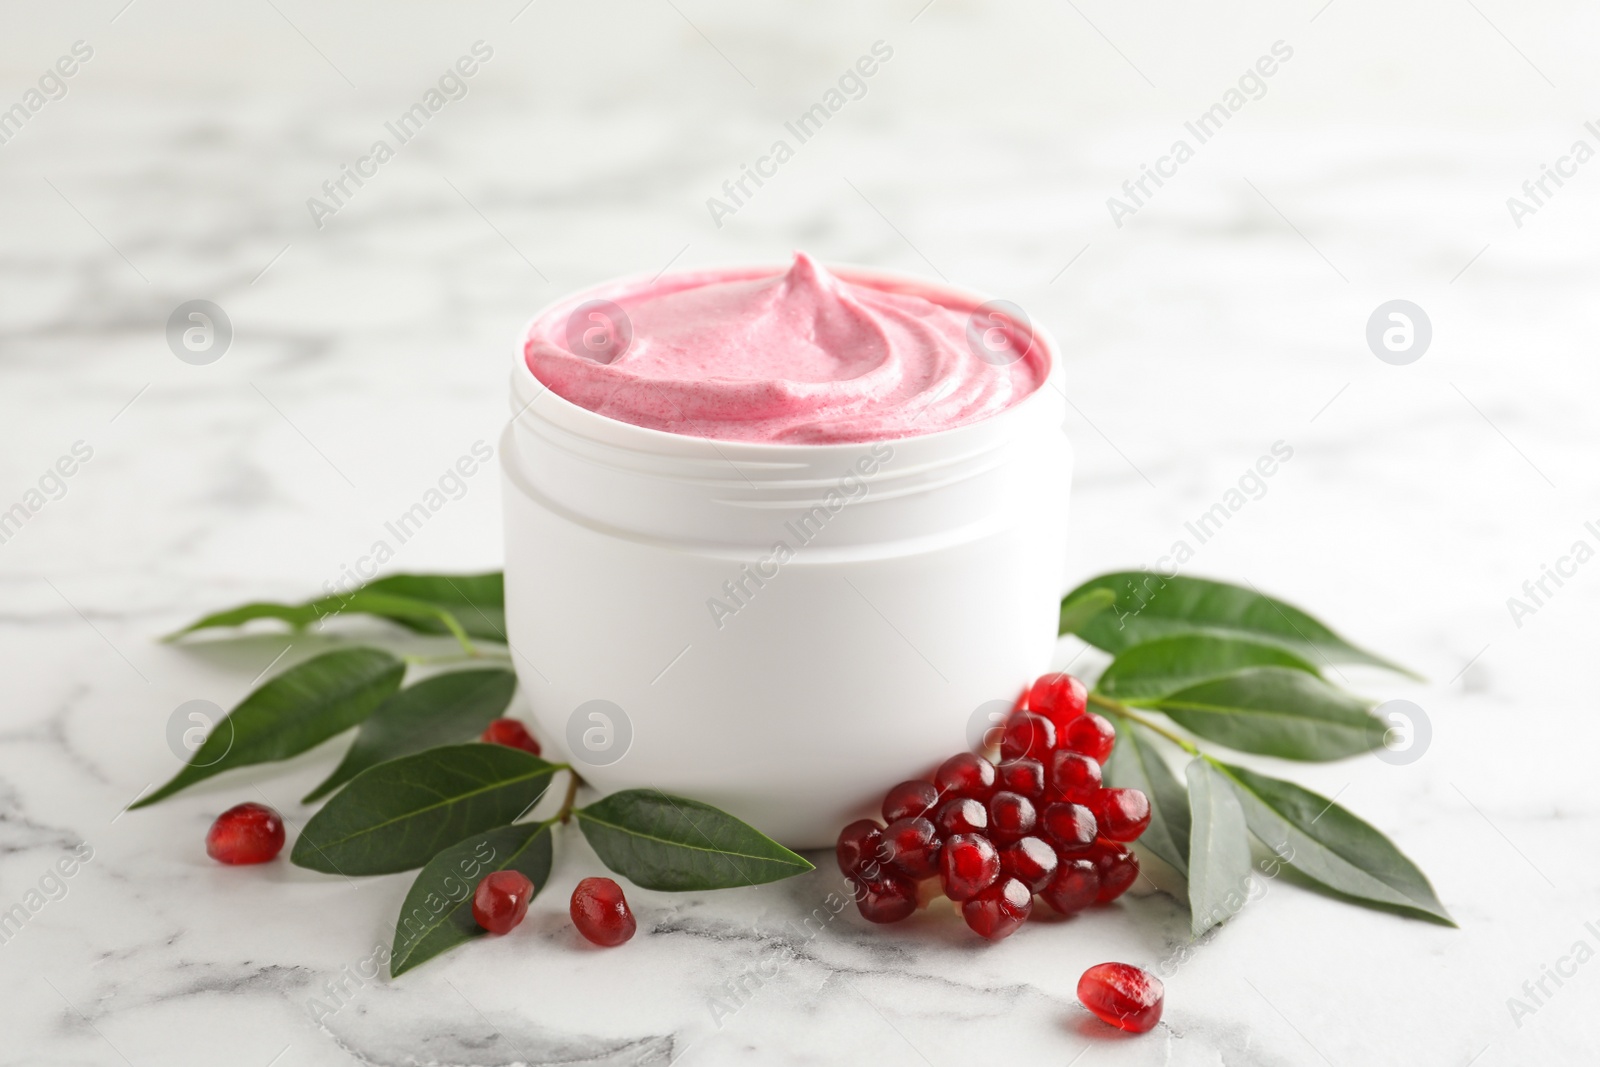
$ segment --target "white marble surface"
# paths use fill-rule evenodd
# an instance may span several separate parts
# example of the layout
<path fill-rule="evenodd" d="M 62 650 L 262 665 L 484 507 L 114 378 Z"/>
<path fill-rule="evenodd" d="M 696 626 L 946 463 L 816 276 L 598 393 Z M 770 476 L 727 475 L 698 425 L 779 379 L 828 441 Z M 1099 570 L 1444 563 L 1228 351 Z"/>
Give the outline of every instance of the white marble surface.
<path fill-rule="evenodd" d="M 0 549 L 0 909 L 21 901 L 81 841 L 94 854 L 0 951 L 0 1062 L 7 1064 L 936 1064 L 1583 1064 L 1600 1059 L 1600 963 L 1587 962 L 1520 1021 L 1506 1004 L 1582 941 L 1600 949 L 1593 662 L 1600 564 L 1589 563 L 1518 627 L 1505 603 L 1599 519 L 1594 344 L 1600 164 L 1589 164 L 1518 229 L 1504 201 L 1582 136 L 1600 87 L 1589 55 L 1597 16 L 1577 5 L 1302 3 L 1204 9 L 960 2 L 760 6 L 695 1 L 348 6 L 103 1 L 10 7 L 0 17 L 5 107 L 80 38 L 95 55 L 0 153 L 0 509 L 82 440 L 94 457 Z M 1185 913 L 1150 885 L 1118 907 L 981 946 L 948 914 L 875 930 L 847 912 L 810 939 L 791 926 L 833 887 L 827 870 L 772 887 L 679 897 L 635 891 L 641 936 L 619 952 L 586 949 L 563 920 L 565 893 L 594 863 L 575 840 L 523 928 L 390 981 L 347 982 L 348 1003 L 326 1018 L 311 1003 L 387 940 L 406 876 L 345 883 L 293 869 L 218 870 L 200 848 L 207 820 L 224 805 L 263 794 L 298 821 L 297 798 L 337 757 L 319 750 L 278 775 L 239 773 L 137 814 L 121 808 L 175 768 L 164 728 L 184 700 L 232 704 L 285 645 L 268 633 L 222 647 L 163 647 L 154 638 L 202 611 L 251 597 L 304 595 L 335 577 L 458 456 L 499 429 L 508 339 L 534 308 L 562 291 L 617 273 L 785 254 L 798 245 L 826 258 L 919 270 L 1010 296 L 1049 323 L 1071 352 L 1075 576 L 1153 561 L 1276 440 L 1295 457 L 1196 557 L 1190 572 L 1257 582 L 1428 674 L 1427 685 L 1351 673 L 1364 692 L 1418 701 L 1435 727 L 1427 754 L 1403 768 L 1368 759 L 1292 772 L 1384 828 L 1432 877 L 1459 931 L 1364 911 L 1282 883 L 1207 941 L 1169 979 L 1166 1021 L 1150 1036 L 1122 1040 L 1091 1023 L 1072 997 L 1082 968 L 1108 958 L 1155 965 L 1187 944 Z M 452 102 L 320 231 L 304 203 L 479 38 L 495 49 L 463 100 Z M 1113 227 L 1104 202 L 1280 38 L 1296 56 L 1126 227 Z M 895 57 L 753 200 L 717 229 L 704 202 L 880 38 Z M 487 471 L 401 550 L 397 569 L 498 566 L 498 489 Z M 221 303 L 237 330 L 231 350 L 209 367 L 179 363 L 162 337 L 168 312 L 194 297 Z M 1394 296 L 1428 309 L 1436 339 L 1420 363 L 1385 366 L 1363 344 L 1366 316 Z M 763 969 L 734 1015 L 715 1019 L 713 999 Z"/>

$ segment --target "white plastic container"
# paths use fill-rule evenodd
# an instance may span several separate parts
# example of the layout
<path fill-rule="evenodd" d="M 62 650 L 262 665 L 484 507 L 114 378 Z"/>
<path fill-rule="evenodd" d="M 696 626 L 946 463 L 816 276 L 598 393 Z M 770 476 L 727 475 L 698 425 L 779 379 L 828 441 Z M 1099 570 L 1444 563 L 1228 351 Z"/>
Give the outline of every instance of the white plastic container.
<path fill-rule="evenodd" d="M 867 444 L 801 445 L 715 441 L 632 426 L 575 406 L 539 384 L 525 364 L 520 336 L 512 370 L 512 421 L 502 439 L 508 640 L 542 740 L 601 792 L 649 786 L 718 805 L 793 848 L 830 847 L 844 823 L 875 810 L 888 786 L 929 771 L 966 745 L 978 709 L 1013 697 L 1048 665 L 1055 642 L 1071 465 L 1061 395 L 1050 382 L 1011 408 L 982 422 L 921 436 Z M 884 272 L 835 268 L 844 278 L 977 304 L 981 296 Z M 1053 341 L 1034 324 L 1057 384 L 1060 372 Z M 592 294 L 580 292 L 553 306 L 574 306 Z"/>

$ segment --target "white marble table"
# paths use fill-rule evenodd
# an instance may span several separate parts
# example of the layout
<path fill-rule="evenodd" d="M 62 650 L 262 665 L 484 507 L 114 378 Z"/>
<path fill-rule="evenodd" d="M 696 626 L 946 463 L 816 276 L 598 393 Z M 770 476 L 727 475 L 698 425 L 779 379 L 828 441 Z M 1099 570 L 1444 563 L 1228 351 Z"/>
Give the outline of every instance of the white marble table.
<path fill-rule="evenodd" d="M 1563 961 L 1580 941 L 1600 950 L 1600 833 L 1592 663 L 1600 564 L 1585 565 L 1524 619 L 1506 605 L 1600 520 L 1593 337 L 1600 166 L 1583 166 L 1516 227 L 1505 200 L 1585 137 L 1594 16 L 1572 3 L 1526 13 L 1498 3 L 1397 14 L 1352 0 L 1218 12 L 1029 4 L 997 11 L 959 0 L 760 9 L 694 2 L 406 4 L 331 10 L 297 0 L 239 7 L 111 0 L 4 13 L 0 107 L 9 107 L 80 39 L 94 52 L 0 149 L 0 511 L 12 507 L 78 442 L 93 453 L 0 546 L 0 906 L 41 903 L 0 946 L 0 1064 L 936 1064 L 1580 1064 L 1600 1059 L 1600 963 Z M 641 936 L 618 952 L 580 945 L 563 916 L 566 893 L 594 863 L 577 840 L 523 928 L 390 981 L 358 976 L 390 928 L 407 876 L 347 882 L 291 868 L 219 870 L 200 848 L 206 823 L 223 805 L 262 795 L 300 821 L 295 800 L 337 757 L 319 750 L 277 774 L 238 773 L 144 812 L 121 809 L 176 766 L 164 732 L 173 709 L 191 698 L 231 705 L 285 646 L 269 632 L 225 645 L 173 648 L 154 639 L 202 611 L 253 597 L 306 595 L 333 580 L 456 459 L 500 427 L 508 340 L 538 304 L 617 272 L 785 255 L 795 246 L 830 259 L 913 269 L 1008 295 L 1050 325 L 1070 351 L 1068 430 L 1078 447 L 1072 574 L 1153 563 L 1276 440 L 1295 456 L 1198 554 L 1189 572 L 1256 582 L 1426 673 L 1426 685 L 1351 673 L 1356 688 L 1425 707 L 1435 735 L 1423 758 L 1401 767 L 1370 758 L 1291 772 L 1384 828 L 1431 876 L 1459 931 L 1350 907 L 1283 881 L 1193 951 L 1169 979 L 1166 1021 L 1150 1036 L 1120 1039 L 1088 1019 L 1072 995 L 1083 967 L 1109 958 L 1155 966 L 1187 945 L 1186 913 L 1152 885 L 1113 908 L 982 946 L 948 913 L 876 930 L 848 912 L 811 937 L 794 925 L 834 887 L 830 868 L 776 886 L 685 896 L 633 892 Z M 1279 39 L 1295 57 L 1119 229 L 1105 206 Z M 498 489 L 489 470 L 402 548 L 393 568 L 471 570 L 499 565 Z M 881 39 L 894 57 L 719 228 L 705 203 Z M 494 50 L 466 86 L 317 229 L 306 205 L 479 39 Z M 180 363 L 163 337 L 168 313 L 189 299 L 215 300 L 232 319 L 232 347 L 209 366 Z M 1380 363 L 1362 338 L 1368 314 L 1397 296 L 1427 309 L 1435 339 L 1414 365 Z M 85 842 L 93 854 L 57 885 L 48 872 Z"/>

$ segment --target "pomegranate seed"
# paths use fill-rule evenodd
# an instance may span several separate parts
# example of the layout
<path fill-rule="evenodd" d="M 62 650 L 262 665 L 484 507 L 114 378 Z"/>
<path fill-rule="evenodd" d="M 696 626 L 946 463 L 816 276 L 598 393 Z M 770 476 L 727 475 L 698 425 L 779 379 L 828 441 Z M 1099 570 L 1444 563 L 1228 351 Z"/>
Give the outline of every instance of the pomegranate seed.
<path fill-rule="evenodd" d="M 1119 843 L 1101 840 L 1092 845 L 1086 854 L 1087 858 L 1095 864 L 1100 878 L 1100 887 L 1096 898 L 1099 903 L 1108 903 L 1120 896 L 1137 880 L 1140 866 L 1134 853 Z"/>
<path fill-rule="evenodd" d="M 1078 984 L 1077 995 L 1086 1008 L 1105 1023 L 1128 1032 L 1143 1033 L 1155 1028 L 1161 1017 L 1164 1001 L 1164 986 L 1157 977 L 1141 969 L 1127 964 L 1109 962 L 1096 965 L 1085 971 Z"/>
<path fill-rule="evenodd" d="M 574 925 L 585 938 L 597 945 L 612 947 L 628 941 L 635 934 L 637 925 L 620 886 L 613 879 L 602 877 L 588 877 L 581 880 L 573 891 L 569 910 Z"/>
<path fill-rule="evenodd" d="M 479 882 L 473 895 L 472 910 L 473 918 L 482 929 L 494 934 L 505 934 L 523 921 L 534 891 L 533 882 L 522 873 L 512 870 L 502 870 L 490 873 Z"/>
<path fill-rule="evenodd" d="M 882 831 L 883 855 L 886 863 L 902 874 L 912 879 L 924 879 L 934 877 L 939 871 L 938 859 L 942 843 L 934 823 L 927 818 L 902 818 L 892 823 Z"/>
<path fill-rule="evenodd" d="M 959 797 L 948 801 L 940 808 L 934 820 L 941 835 L 947 837 L 954 835 L 985 831 L 989 823 L 987 810 L 981 801 L 967 797 Z"/>
<path fill-rule="evenodd" d="M 1097 822 L 1091 810 L 1084 805 L 1066 802 L 1048 804 L 1044 809 L 1040 819 L 1040 825 L 1045 836 L 1063 852 L 1080 852 L 1091 847 L 1095 843 L 1097 834 Z"/>
<path fill-rule="evenodd" d="M 911 879 L 891 874 L 886 874 L 878 878 L 869 880 L 857 880 L 855 884 L 855 897 L 859 913 L 869 921 L 876 923 L 891 923 L 900 921 L 911 915 L 918 907 L 918 885 Z"/>
<path fill-rule="evenodd" d="M 1072 720 L 1061 735 L 1060 746 L 1067 750 L 1080 753 L 1101 764 L 1108 758 L 1114 746 L 1115 730 L 1112 724 L 1102 716 L 1094 713 L 1087 713 Z"/>
<path fill-rule="evenodd" d="M 1005 878 L 990 888 L 965 901 L 962 905 L 962 915 L 970 928 L 987 939 L 1000 940 L 1015 932 L 1029 918 L 1032 908 L 1032 893 L 1024 883 L 1015 878 Z"/>
<path fill-rule="evenodd" d="M 1054 725 L 1059 736 L 1069 722 L 1086 712 L 1087 692 L 1082 682 L 1069 674 L 1057 673 L 1042 676 L 1035 682 L 1028 695 L 1028 707 L 1030 711 L 1048 718 Z"/>
<path fill-rule="evenodd" d="M 841 831 L 836 843 L 836 856 L 841 871 L 848 877 L 859 875 L 881 860 L 882 842 L 882 827 L 874 820 L 864 819 L 849 824 Z"/>
<path fill-rule="evenodd" d="M 1021 880 L 1032 892 L 1042 892 L 1051 881 L 1059 865 L 1058 857 L 1054 849 L 1040 837 L 1024 837 L 1000 851 L 1001 875 Z"/>
<path fill-rule="evenodd" d="M 1147 796 L 1141 790 L 1129 788 L 1107 788 L 1101 790 L 1089 804 L 1096 817 L 1100 836 L 1113 841 L 1122 842 L 1133 842 L 1145 831 L 1151 820 L 1151 810 Z"/>
<path fill-rule="evenodd" d="M 520 749 L 535 755 L 541 755 L 541 746 L 531 735 L 524 724 L 518 720 L 510 718 L 499 718 L 492 721 L 484 731 L 479 740 L 485 742 Z"/>
<path fill-rule="evenodd" d="M 936 806 L 940 796 L 937 786 L 925 780 L 908 780 L 893 787 L 885 797 L 882 808 L 884 820 L 891 823 L 901 819 L 927 816 Z"/>
<path fill-rule="evenodd" d="M 993 790 L 996 776 L 995 766 L 986 759 L 972 753 L 959 753 L 945 761 L 936 772 L 935 783 L 943 794 L 986 800 Z"/>
<path fill-rule="evenodd" d="M 1052 754 L 1050 776 L 1051 797 L 1077 803 L 1087 803 L 1101 790 L 1102 778 L 1102 768 L 1098 762 L 1078 752 L 1059 751 Z"/>
<path fill-rule="evenodd" d="M 999 875 L 999 857 L 994 845 L 988 838 L 977 834 L 959 834 L 946 841 L 941 856 L 941 883 L 947 897 L 954 901 L 964 901 L 980 893 L 994 883 Z"/>
<path fill-rule="evenodd" d="M 988 821 L 991 828 L 990 834 L 997 844 L 1005 845 L 1032 833 L 1037 820 L 1037 814 L 1034 804 L 1027 798 L 1019 794 L 1007 791 L 999 791 L 991 798 L 988 807 Z"/>
<path fill-rule="evenodd" d="M 1055 910 L 1064 915 L 1071 915 L 1096 902 L 1100 889 L 1100 874 L 1093 861 L 1086 858 L 1063 858 L 1050 881 L 1045 888 L 1039 891 L 1041 898 Z"/>
<path fill-rule="evenodd" d="M 207 853 L 213 860 L 230 865 L 242 865 L 262 863 L 273 860 L 285 844 L 285 831 L 281 817 L 273 808 L 254 802 L 246 802 L 229 809 L 217 817 L 207 833 L 206 842 Z"/>
<path fill-rule="evenodd" d="M 1056 746 L 1056 730 L 1051 721 L 1043 716 L 1024 711 L 1012 714 L 1007 721 L 1001 738 L 1001 755 L 1004 760 L 1027 758 L 1042 759 Z"/>
<path fill-rule="evenodd" d="M 1038 760 L 1025 758 L 1001 763 L 997 769 L 997 784 L 999 788 L 1025 796 L 1034 801 L 1038 801 L 1044 798 L 1046 777 L 1044 764 Z"/>

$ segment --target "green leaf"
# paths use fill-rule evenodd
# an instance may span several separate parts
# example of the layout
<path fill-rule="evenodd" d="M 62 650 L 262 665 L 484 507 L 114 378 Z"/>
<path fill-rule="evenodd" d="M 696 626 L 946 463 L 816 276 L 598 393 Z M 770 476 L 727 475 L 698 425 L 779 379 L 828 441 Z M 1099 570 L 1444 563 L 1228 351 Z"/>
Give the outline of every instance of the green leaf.
<path fill-rule="evenodd" d="M 1151 809 L 1151 823 L 1137 842 L 1182 874 L 1187 875 L 1191 819 L 1187 792 L 1178 782 L 1153 742 L 1153 736 L 1143 727 L 1110 712 L 1117 730 L 1117 742 L 1104 768 L 1105 783 L 1113 787 L 1138 789 L 1148 797 Z"/>
<path fill-rule="evenodd" d="M 1058 631 L 1060 635 L 1079 632 L 1088 621 L 1108 608 L 1115 602 L 1116 596 L 1110 589 L 1093 589 L 1083 595 L 1063 600 L 1060 611 Z"/>
<path fill-rule="evenodd" d="M 1178 633 L 1201 632 L 1252 639 L 1286 648 L 1315 663 L 1360 663 L 1378 666 L 1406 674 L 1412 672 L 1349 643 L 1319 621 L 1294 606 L 1249 589 L 1221 582 L 1181 576 L 1169 578 L 1147 572 L 1114 572 L 1091 579 L 1066 596 L 1065 604 L 1098 589 L 1109 589 L 1116 595 L 1111 609 L 1093 616 L 1077 632 L 1085 641 L 1113 654 L 1146 641 Z"/>
<path fill-rule="evenodd" d="M 408 892 L 397 920 L 389 970 L 392 978 L 487 932 L 473 918 L 471 903 L 477 883 L 491 872 L 517 870 L 531 880 L 535 898 L 548 884 L 552 863 L 551 827 L 545 823 L 530 823 L 503 827 L 473 835 L 436 854 L 421 870 Z"/>
<path fill-rule="evenodd" d="M 473 833 L 510 824 L 533 807 L 542 796 L 555 772 L 563 768 L 526 752 L 501 745 L 476 743 L 440 747 L 385 762 L 360 773 L 309 820 L 296 842 L 291 857 L 296 866 L 350 876 L 385 874 L 420 867 L 443 849 Z"/>
<path fill-rule="evenodd" d="M 1196 938 L 1241 910 L 1250 897 L 1251 877 L 1250 845 L 1245 817 L 1230 781 L 1203 759 L 1194 759 L 1185 769 L 1193 820 L 1188 850 L 1190 855 L 1189 896 L 1192 935 Z"/>
<path fill-rule="evenodd" d="M 1240 638 L 1205 634 L 1180 634 L 1156 639 L 1133 646 L 1120 653 L 1101 675 L 1095 687 L 1102 694 L 1127 702 L 1166 696 L 1205 681 L 1231 674 L 1243 668 L 1258 666 L 1278 666 L 1317 674 L 1316 667 L 1298 655 L 1280 647 Z"/>
<path fill-rule="evenodd" d="M 399 688 L 405 669 L 404 663 L 383 650 L 356 647 L 330 651 L 290 668 L 259 686 L 210 731 L 209 735 L 184 768 L 167 783 L 129 808 L 148 806 L 226 770 L 287 759 L 301 753 L 361 722 L 385 699 Z"/>
<path fill-rule="evenodd" d="M 615 793 L 575 812 L 585 835 L 605 865 L 643 888 L 672 891 L 701 890 L 763 884 L 815 869 L 809 862 L 734 817 L 712 806 L 649 789 Z"/>
<path fill-rule="evenodd" d="M 437 746 L 473 740 L 508 707 L 517 683 L 513 672 L 498 668 L 453 671 L 431 677 L 392 695 L 365 720 L 353 744 L 336 769 L 301 801 L 309 804 L 327 795 L 371 766 Z"/>
<path fill-rule="evenodd" d="M 1158 709 L 1190 732 L 1235 750 L 1301 761 L 1330 761 L 1380 748 L 1388 725 L 1370 714 L 1371 703 L 1336 688 L 1311 673 L 1279 667 L 1257 667 L 1200 684 L 1159 699 L 1131 701 L 1139 705 Z"/>
<path fill-rule="evenodd" d="M 398 574 L 375 580 L 362 588 L 368 591 L 405 597 L 439 607 L 458 620 L 467 633 L 475 638 L 502 643 L 506 642 L 503 576 L 500 571 L 465 575 Z M 402 624 L 422 633 L 444 633 L 446 627 L 425 619 L 396 619 Z"/>
<path fill-rule="evenodd" d="M 299 603 L 256 602 L 208 615 L 167 637 L 168 641 L 202 629 L 238 626 L 257 619 L 270 618 L 286 622 L 298 630 L 326 618 L 342 614 L 363 614 L 386 619 L 423 634 L 452 634 L 470 648 L 467 636 L 504 643 L 505 637 L 503 582 L 500 572 L 473 575 L 395 575 L 379 579 L 342 594 L 336 594 Z"/>
<path fill-rule="evenodd" d="M 1230 779 L 1239 798 L 1251 832 L 1297 870 L 1330 889 L 1357 900 L 1414 912 L 1455 926 L 1424 874 L 1383 834 L 1335 802 L 1294 784 L 1210 759 Z"/>

